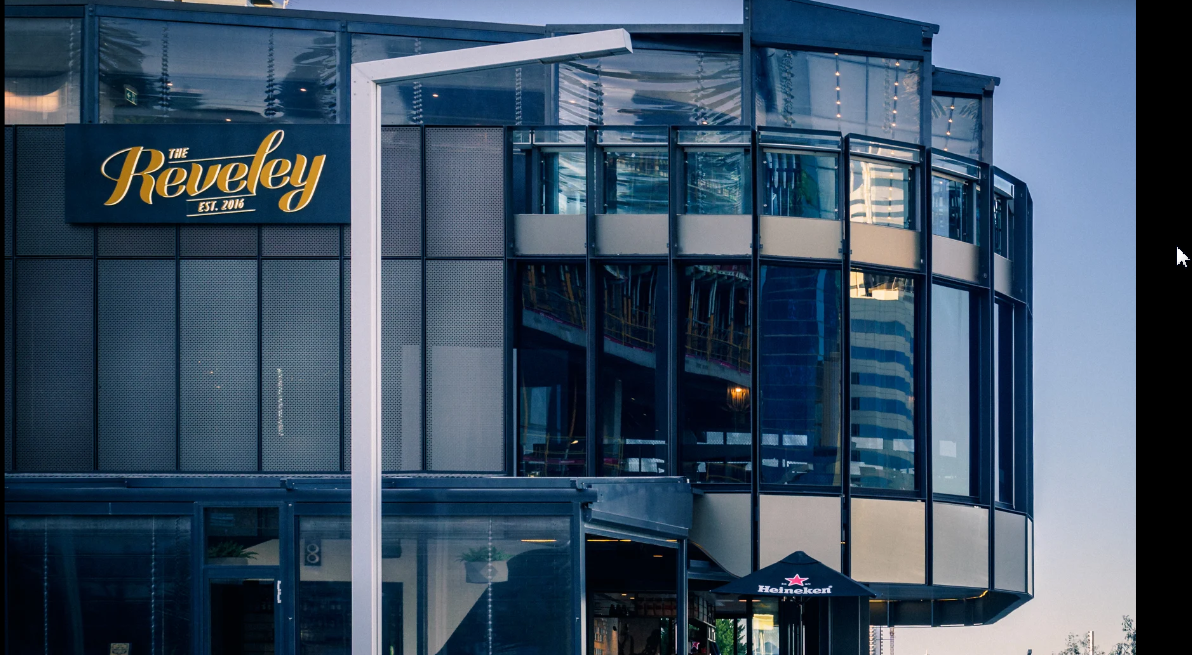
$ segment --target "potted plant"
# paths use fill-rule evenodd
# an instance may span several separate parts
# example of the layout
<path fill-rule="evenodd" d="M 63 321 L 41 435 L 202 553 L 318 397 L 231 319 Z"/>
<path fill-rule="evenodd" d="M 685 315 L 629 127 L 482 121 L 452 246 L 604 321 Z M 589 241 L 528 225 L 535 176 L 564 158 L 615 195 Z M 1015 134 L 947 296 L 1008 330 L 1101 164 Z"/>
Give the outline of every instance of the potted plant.
<path fill-rule="evenodd" d="M 467 582 L 484 584 L 496 582 L 504 582 L 508 579 L 507 555 L 493 546 L 487 546 L 469 549 L 459 557 L 459 561 L 464 562 Z"/>
<path fill-rule="evenodd" d="M 247 565 L 249 559 L 255 559 L 257 553 L 246 549 L 242 546 L 233 541 L 223 541 L 207 548 L 207 563 L 215 565 Z"/>

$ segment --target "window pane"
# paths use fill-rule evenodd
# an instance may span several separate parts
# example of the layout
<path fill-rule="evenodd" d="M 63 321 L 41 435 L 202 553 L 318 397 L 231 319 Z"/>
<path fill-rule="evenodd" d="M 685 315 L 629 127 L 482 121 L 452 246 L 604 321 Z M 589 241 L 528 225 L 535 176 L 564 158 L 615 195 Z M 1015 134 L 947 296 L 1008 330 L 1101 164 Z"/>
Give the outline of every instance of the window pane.
<path fill-rule="evenodd" d="M 841 481 L 839 450 L 840 435 L 841 357 L 841 306 L 840 271 L 834 270 L 769 266 L 763 266 L 759 315 L 759 353 L 761 482 L 825 485 L 839 485 Z"/>
<path fill-rule="evenodd" d="M 278 565 L 279 509 L 275 508 L 204 508 L 204 520 L 206 540 L 205 560 L 206 564 L 239 566 L 248 565 Z"/>
<path fill-rule="evenodd" d="M 757 48 L 755 52 L 754 66 L 757 125 L 761 126 L 806 128 L 862 134 L 916 143 L 920 140 L 921 62 L 912 60 L 766 48 Z"/>
<path fill-rule="evenodd" d="M 569 125 L 735 125 L 741 123 L 741 56 L 737 53 L 685 52 L 640 49 L 631 54 L 619 55 L 558 65 L 558 124 Z"/>
<path fill-rule="evenodd" d="M 583 264 L 521 264 L 518 270 L 519 299 L 516 312 L 517 420 L 521 457 L 519 468 L 523 476 L 565 476 L 585 474 L 586 432 L 586 281 Z"/>
<path fill-rule="evenodd" d="M 1011 246 L 1012 240 L 1013 206 L 1013 199 L 994 192 L 993 224 L 993 236 L 995 253 L 1012 260 Z"/>
<path fill-rule="evenodd" d="M 680 405 L 682 474 L 697 482 L 748 482 L 751 478 L 751 349 L 750 266 L 746 264 L 709 264 L 686 266 L 683 273 L 679 312 L 682 318 L 683 364 L 680 376 Z"/>
<path fill-rule="evenodd" d="M 907 229 L 916 229 L 911 192 L 911 172 L 908 167 L 857 159 L 851 159 L 850 219 L 856 222 Z"/>
<path fill-rule="evenodd" d="M 586 154 L 582 151 L 567 151 L 563 152 L 542 152 L 543 180 L 543 214 L 586 214 Z"/>
<path fill-rule="evenodd" d="M 850 288 L 851 354 L 851 478 L 853 486 L 886 489 L 915 490 L 914 351 L 915 310 L 914 281 L 910 278 L 852 271 Z"/>
<path fill-rule="evenodd" d="M 975 452 L 973 445 L 971 390 L 972 373 L 970 364 L 972 344 L 970 295 L 968 291 L 933 284 L 931 308 L 932 318 L 931 332 L 932 440 L 933 492 L 966 496 L 975 495 L 975 481 L 971 474 Z"/>
<path fill-rule="evenodd" d="M 336 33 L 330 32 L 104 18 L 100 21 L 100 121 L 114 123 L 231 121 L 240 122 L 334 123 L 337 110 L 337 60 Z"/>
<path fill-rule="evenodd" d="M 939 175 L 932 175 L 931 205 L 933 234 L 970 243 L 975 243 L 975 232 L 974 228 L 972 182 L 965 181 Z"/>
<path fill-rule="evenodd" d="M 751 191 L 751 159 L 748 150 L 689 150 L 685 152 L 686 191 L 685 212 L 691 214 L 747 214 L 752 212 Z"/>
<path fill-rule="evenodd" d="M 605 265 L 601 267 L 603 336 L 599 370 L 599 417 L 602 441 L 601 474 L 613 476 L 634 475 L 671 475 L 667 464 L 667 409 L 666 327 L 668 289 L 665 267 L 651 264 L 638 265 Z"/>
<path fill-rule="evenodd" d="M 1013 308 L 1008 304 L 997 302 L 995 306 L 994 336 L 994 430 L 996 445 L 994 453 L 995 461 L 995 497 L 997 501 L 1009 504 L 1014 502 L 1014 417 L 1013 398 L 1014 392 L 1013 369 Z"/>
<path fill-rule="evenodd" d="M 659 149 L 629 151 L 607 150 L 604 157 L 604 214 L 663 214 L 668 212 L 668 176 L 669 168 L 667 151 Z"/>
<path fill-rule="evenodd" d="M 980 160 L 982 132 L 981 99 L 950 96 L 932 95 L 932 147 L 963 156 Z"/>
<path fill-rule="evenodd" d="M 765 168 L 765 188 L 763 213 L 769 215 L 824 219 L 837 219 L 837 156 L 802 154 L 785 151 L 765 151 L 763 159 Z"/>
<path fill-rule="evenodd" d="M 81 83 L 81 19 L 12 18 L 6 17 L 4 21 L 5 27 L 5 100 L 5 124 L 55 124 L 76 123 L 80 121 Z"/>

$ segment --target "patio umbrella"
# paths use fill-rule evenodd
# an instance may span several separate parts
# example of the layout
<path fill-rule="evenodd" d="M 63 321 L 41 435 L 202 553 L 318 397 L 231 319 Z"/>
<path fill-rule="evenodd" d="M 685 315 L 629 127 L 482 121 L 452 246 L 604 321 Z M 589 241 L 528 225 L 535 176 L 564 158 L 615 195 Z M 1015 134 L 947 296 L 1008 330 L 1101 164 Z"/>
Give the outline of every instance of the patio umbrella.
<path fill-rule="evenodd" d="M 713 590 L 713 593 L 722 593 L 746 596 L 772 596 L 798 598 L 873 597 L 877 595 L 865 586 L 834 570 L 801 551 L 797 551 L 777 562 Z"/>

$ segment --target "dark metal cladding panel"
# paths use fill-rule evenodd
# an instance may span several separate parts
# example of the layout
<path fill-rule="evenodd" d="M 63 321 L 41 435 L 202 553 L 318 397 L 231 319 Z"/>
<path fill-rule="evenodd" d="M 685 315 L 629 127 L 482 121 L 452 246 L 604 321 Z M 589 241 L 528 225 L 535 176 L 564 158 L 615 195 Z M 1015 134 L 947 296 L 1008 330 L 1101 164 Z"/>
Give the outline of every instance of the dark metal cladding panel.
<path fill-rule="evenodd" d="M 98 228 L 98 244 L 100 256 L 175 256 L 175 236 L 176 228 L 172 226 L 102 226 Z"/>
<path fill-rule="evenodd" d="M 381 192 L 382 236 L 382 256 L 419 256 L 421 251 L 422 195 L 421 181 L 422 159 L 421 134 L 417 127 L 383 127 L 382 132 Z"/>
<path fill-rule="evenodd" d="M 339 296 L 341 283 L 338 260 L 307 261 L 273 260 L 262 264 L 262 397 L 262 467 L 268 471 L 338 471 L 340 467 L 340 411 Z"/>
<path fill-rule="evenodd" d="M 17 264 L 16 326 L 18 338 L 16 357 L 16 462 L 22 472 L 65 472 L 94 470 L 94 260 L 83 260 L 19 260 Z"/>
<path fill-rule="evenodd" d="M 13 302 L 12 298 L 13 284 L 12 280 L 13 268 L 12 260 L 5 260 L 4 309 L 5 331 L 4 356 L 5 368 L 4 374 L 5 416 L 5 472 L 12 471 L 13 401 L 14 364 L 13 329 Z"/>
<path fill-rule="evenodd" d="M 4 202 L 5 213 L 4 256 L 12 256 L 13 252 L 12 242 L 13 242 L 14 198 L 14 128 L 6 125 L 4 132 Z"/>
<path fill-rule="evenodd" d="M 257 253 L 257 226 L 231 225 L 204 225 L 202 226 L 180 226 L 180 243 L 181 257 L 255 257 Z"/>
<path fill-rule="evenodd" d="M 257 368 L 258 358 L 257 260 L 188 260 L 180 262 L 180 469 L 186 471 L 257 471 L 258 403 Z"/>
<path fill-rule="evenodd" d="M 99 264 L 99 336 L 98 347 L 99 413 L 99 471 L 172 471 L 176 469 L 176 441 L 175 260 L 101 260 Z"/>
<path fill-rule="evenodd" d="M 342 315 L 343 363 L 343 401 L 344 405 L 342 426 L 343 456 L 343 470 L 349 471 L 351 460 L 351 411 L 352 407 L 351 398 L 352 391 L 351 380 L 351 261 L 346 259 L 343 263 L 343 274 L 341 282 L 342 290 L 342 304 L 341 311 Z M 345 239 L 345 246 L 349 243 Z"/>
<path fill-rule="evenodd" d="M 65 224 L 65 190 L 64 131 L 63 127 L 21 127 L 17 133 L 17 145 L 20 155 L 16 164 L 16 184 L 20 192 L 16 200 L 17 253 L 21 255 L 93 255 L 94 232 L 92 227 Z"/>
<path fill-rule="evenodd" d="M 927 36 L 939 31 L 937 26 L 908 20 L 798 0 L 752 0 L 751 37 L 754 44 L 813 48 L 822 47 L 855 51 L 923 56 L 925 30 Z"/>
<path fill-rule="evenodd" d="M 340 244 L 340 231 L 338 225 L 270 225 L 262 227 L 262 255 L 268 257 L 338 257 Z"/>
<path fill-rule="evenodd" d="M 409 471 L 422 469 L 422 277 L 421 262 L 416 260 L 385 260 L 382 264 L 382 464 L 384 471 Z"/>
<path fill-rule="evenodd" d="M 426 128 L 427 166 L 426 181 L 427 255 L 433 257 L 501 257 L 504 252 L 504 201 L 503 130 L 499 128 L 460 128 Z"/>

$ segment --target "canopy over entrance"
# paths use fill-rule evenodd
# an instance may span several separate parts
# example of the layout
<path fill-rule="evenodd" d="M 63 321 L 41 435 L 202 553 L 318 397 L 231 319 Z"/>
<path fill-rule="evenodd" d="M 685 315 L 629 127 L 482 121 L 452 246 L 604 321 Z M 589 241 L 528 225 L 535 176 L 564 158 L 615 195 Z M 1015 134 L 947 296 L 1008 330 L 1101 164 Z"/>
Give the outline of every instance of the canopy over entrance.
<path fill-rule="evenodd" d="M 743 596 L 773 596 L 799 598 L 873 597 L 877 595 L 865 586 L 834 570 L 801 551 L 796 551 L 776 563 L 713 590 L 714 593 L 736 594 Z"/>

